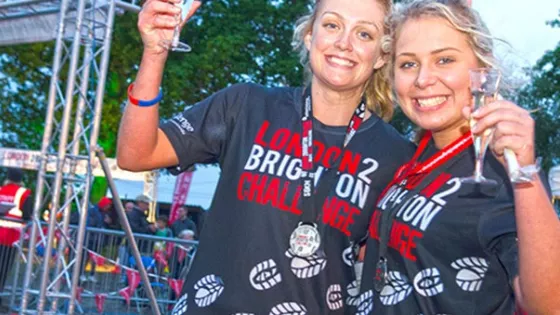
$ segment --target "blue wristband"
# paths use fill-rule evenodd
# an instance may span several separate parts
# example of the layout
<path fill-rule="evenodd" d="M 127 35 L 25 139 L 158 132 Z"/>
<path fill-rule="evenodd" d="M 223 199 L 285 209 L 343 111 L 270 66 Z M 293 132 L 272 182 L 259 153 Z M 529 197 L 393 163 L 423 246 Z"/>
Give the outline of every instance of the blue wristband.
<path fill-rule="evenodd" d="M 132 88 L 133 90 L 134 83 L 129 84 L 128 93 L 128 98 L 129 102 L 135 105 L 142 107 L 147 107 L 152 106 L 160 102 L 163 97 L 163 95 L 161 87 L 160 87 L 158 95 L 153 99 L 151 100 L 139 100 L 133 97 L 131 94 Z"/>

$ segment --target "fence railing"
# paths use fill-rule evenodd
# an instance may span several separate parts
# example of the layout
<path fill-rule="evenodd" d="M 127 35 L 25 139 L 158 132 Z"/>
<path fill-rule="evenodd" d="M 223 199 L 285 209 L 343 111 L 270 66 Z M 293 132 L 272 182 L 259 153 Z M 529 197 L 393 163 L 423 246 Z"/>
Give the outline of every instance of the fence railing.
<path fill-rule="evenodd" d="M 47 296 L 47 302 L 58 299 L 64 301 L 53 304 L 56 308 L 55 313 L 64 314 L 71 295 L 70 288 L 74 264 L 80 264 L 79 297 L 76 302 L 76 313 L 87 314 L 104 313 L 109 314 L 153 314 L 145 290 L 146 284 L 141 281 L 136 262 L 123 231 L 105 229 L 87 228 L 85 232 L 84 247 L 81 261 L 76 261 L 75 257 L 68 257 L 76 251 L 66 250 L 63 254 L 53 250 L 50 254 L 54 269 L 57 260 L 64 261 L 63 272 L 56 278 L 50 277 L 52 286 L 59 281 L 60 288 L 55 296 Z M 198 241 L 175 238 L 169 238 L 143 234 L 134 234 L 135 242 L 140 252 L 143 263 L 148 273 L 149 284 L 155 295 L 161 314 L 169 314 L 182 287 L 183 280 L 198 246 Z M 31 224 L 25 225 L 19 241 L 11 248 L 4 246 L 0 248 L 0 262 L 8 276 L 0 296 L 4 304 L 9 301 L 10 311 L 18 312 L 22 294 L 25 289 L 31 297 L 27 308 L 30 310 L 34 309 L 40 286 L 40 276 L 37 271 L 32 274 L 32 279 L 28 288 L 23 288 L 23 274 L 27 263 L 33 264 L 33 270 L 39 270 L 45 256 L 49 254 L 45 252 L 45 237 L 47 225 L 42 226 L 35 247 L 35 254 L 32 262 L 27 262 L 27 257 Z M 77 233 L 76 226 L 70 225 L 68 246 L 74 246 Z M 62 234 L 55 231 L 55 242 L 59 241 Z"/>

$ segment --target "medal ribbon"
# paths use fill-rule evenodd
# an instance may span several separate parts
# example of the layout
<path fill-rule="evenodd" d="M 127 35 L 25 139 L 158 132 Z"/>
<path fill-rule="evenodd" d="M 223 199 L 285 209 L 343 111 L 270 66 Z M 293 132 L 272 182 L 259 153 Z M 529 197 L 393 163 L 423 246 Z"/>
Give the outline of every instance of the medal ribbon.
<path fill-rule="evenodd" d="M 397 183 L 418 175 L 426 175 L 449 161 L 454 157 L 473 144 L 471 133 L 469 132 L 459 138 L 432 156 L 422 163 L 417 162 L 420 156 L 426 148 L 433 134 L 428 131 L 422 138 L 414 155 L 410 162 L 406 164 L 398 170 L 395 176 L 379 197 L 376 205 L 382 199 L 389 189 Z M 380 292 L 383 288 L 385 284 L 388 270 L 386 256 L 390 234 L 392 220 L 397 211 L 384 211 L 380 220 L 380 244 L 378 260 L 376 266 L 376 272 L 374 280 L 374 284 L 376 291 Z"/>
<path fill-rule="evenodd" d="M 341 153 L 337 159 L 332 163 L 331 168 L 323 172 L 321 182 L 318 186 L 317 193 L 314 194 L 314 182 L 315 170 L 313 151 L 313 121 L 311 91 L 308 87 L 304 93 L 302 124 L 302 158 L 302 171 L 300 177 L 302 184 L 302 207 L 303 211 L 302 218 L 302 222 L 310 224 L 316 222 L 316 205 L 320 207 L 324 201 L 329 190 L 334 184 L 340 162 L 345 152 L 346 147 L 353 137 L 362 123 L 365 115 L 366 107 L 363 101 L 358 105 L 347 128 L 345 137 L 341 147 Z M 327 185 L 329 189 L 325 188 Z"/>
<path fill-rule="evenodd" d="M 470 131 L 465 134 L 438 152 L 422 163 L 417 162 L 418 159 L 427 146 L 432 136 L 431 131 L 426 131 L 420 142 L 414 155 L 410 161 L 397 170 L 396 174 L 393 179 L 385 188 L 378 198 L 378 201 L 381 200 L 388 190 L 395 184 L 403 180 L 416 175 L 429 173 L 433 170 L 444 164 L 458 154 L 473 144 L 473 140 Z"/>

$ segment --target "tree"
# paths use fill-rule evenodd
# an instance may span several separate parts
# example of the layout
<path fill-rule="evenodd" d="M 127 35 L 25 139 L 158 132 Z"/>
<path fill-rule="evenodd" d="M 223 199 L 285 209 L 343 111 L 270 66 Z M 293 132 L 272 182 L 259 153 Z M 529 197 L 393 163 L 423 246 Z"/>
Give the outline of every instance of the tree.
<path fill-rule="evenodd" d="M 517 103 L 536 111 L 532 115 L 535 120 L 536 126 L 536 153 L 544 159 L 542 165 L 545 170 L 549 170 L 551 166 L 560 163 L 560 120 L 557 118 L 560 117 L 560 40 L 554 49 L 546 52 L 537 62 L 535 66 L 528 72 L 531 77 L 531 81 L 528 85 L 521 89 L 516 98 Z M 546 23 L 553 27 L 560 27 L 560 18 Z"/>
<path fill-rule="evenodd" d="M 250 0 L 217 0 L 205 2 L 182 33 L 182 39 L 194 48 L 189 54 L 174 53 L 170 55 L 164 76 L 163 88 L 165 95 L 160 114 L 166 118 L 216 91 L 234 83 L 248 81 L 268 85 L 300 85 L 303 78 L 302 70 L 290 44 L 295 20 L 307 11 L 309 1 L 277 0 L 258 1 Z M 0 108 L 3 119 L 0 125 L 0 146 L 39 149 L 42 138 L 47 95 L 54 44 L 50 43 L 0 47 L 0 89 L 1 93 Z M 136 26 L 138 16 L 134 13 L 127 13 L 116 17 L 113 38 L 99 142 L 104 148 L 108 156 L 115 156 L 116 136 L 128 85 L 134 78 L 140 58 L 142 46 Z"/>

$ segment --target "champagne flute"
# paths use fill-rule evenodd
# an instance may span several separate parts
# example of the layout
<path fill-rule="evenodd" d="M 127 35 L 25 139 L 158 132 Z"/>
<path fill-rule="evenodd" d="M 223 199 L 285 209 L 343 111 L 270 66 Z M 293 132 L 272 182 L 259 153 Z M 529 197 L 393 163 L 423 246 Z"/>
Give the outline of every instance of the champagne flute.
<path fill-rule="evenodd" d="M 470 86 L 473 106 L 472 110 L 474 111 L 494 101 L 496 98 L 501 77 L 500 71 L 490 68 L 469 69 L 470 79 Z M 475 154 L 475 167 L 473 175 L 465 178 L 461 178 L 461 182 L 468 183 L 481 184 L 498 185 L 495 180 L 485 178 L 483 175 L 483 166 L 485 155 L 493 134 L 493 128 L 487 128 L 482 134 L 476 135 L 472 134 L 473 140 L 473 146 Z M 471 115 L 470 122 L 471 129 L 476 124 L 476 120 Z"/>
<path fill-rule="evenodd" d="M 179 41 L 180 29 L 180 25 L 186 18 L 192 7 L 194 0 L 182 0 L 180 3 L 176 4 L 181 10 L 181 15 L 180 19 L 181 23 L 174 28 L 173 36 L 171 40 L 167 39 L 162 39 L 159 44 L 166 49 L 177 52 L 189 52 L 193 49 L 187 44 Z"/>

